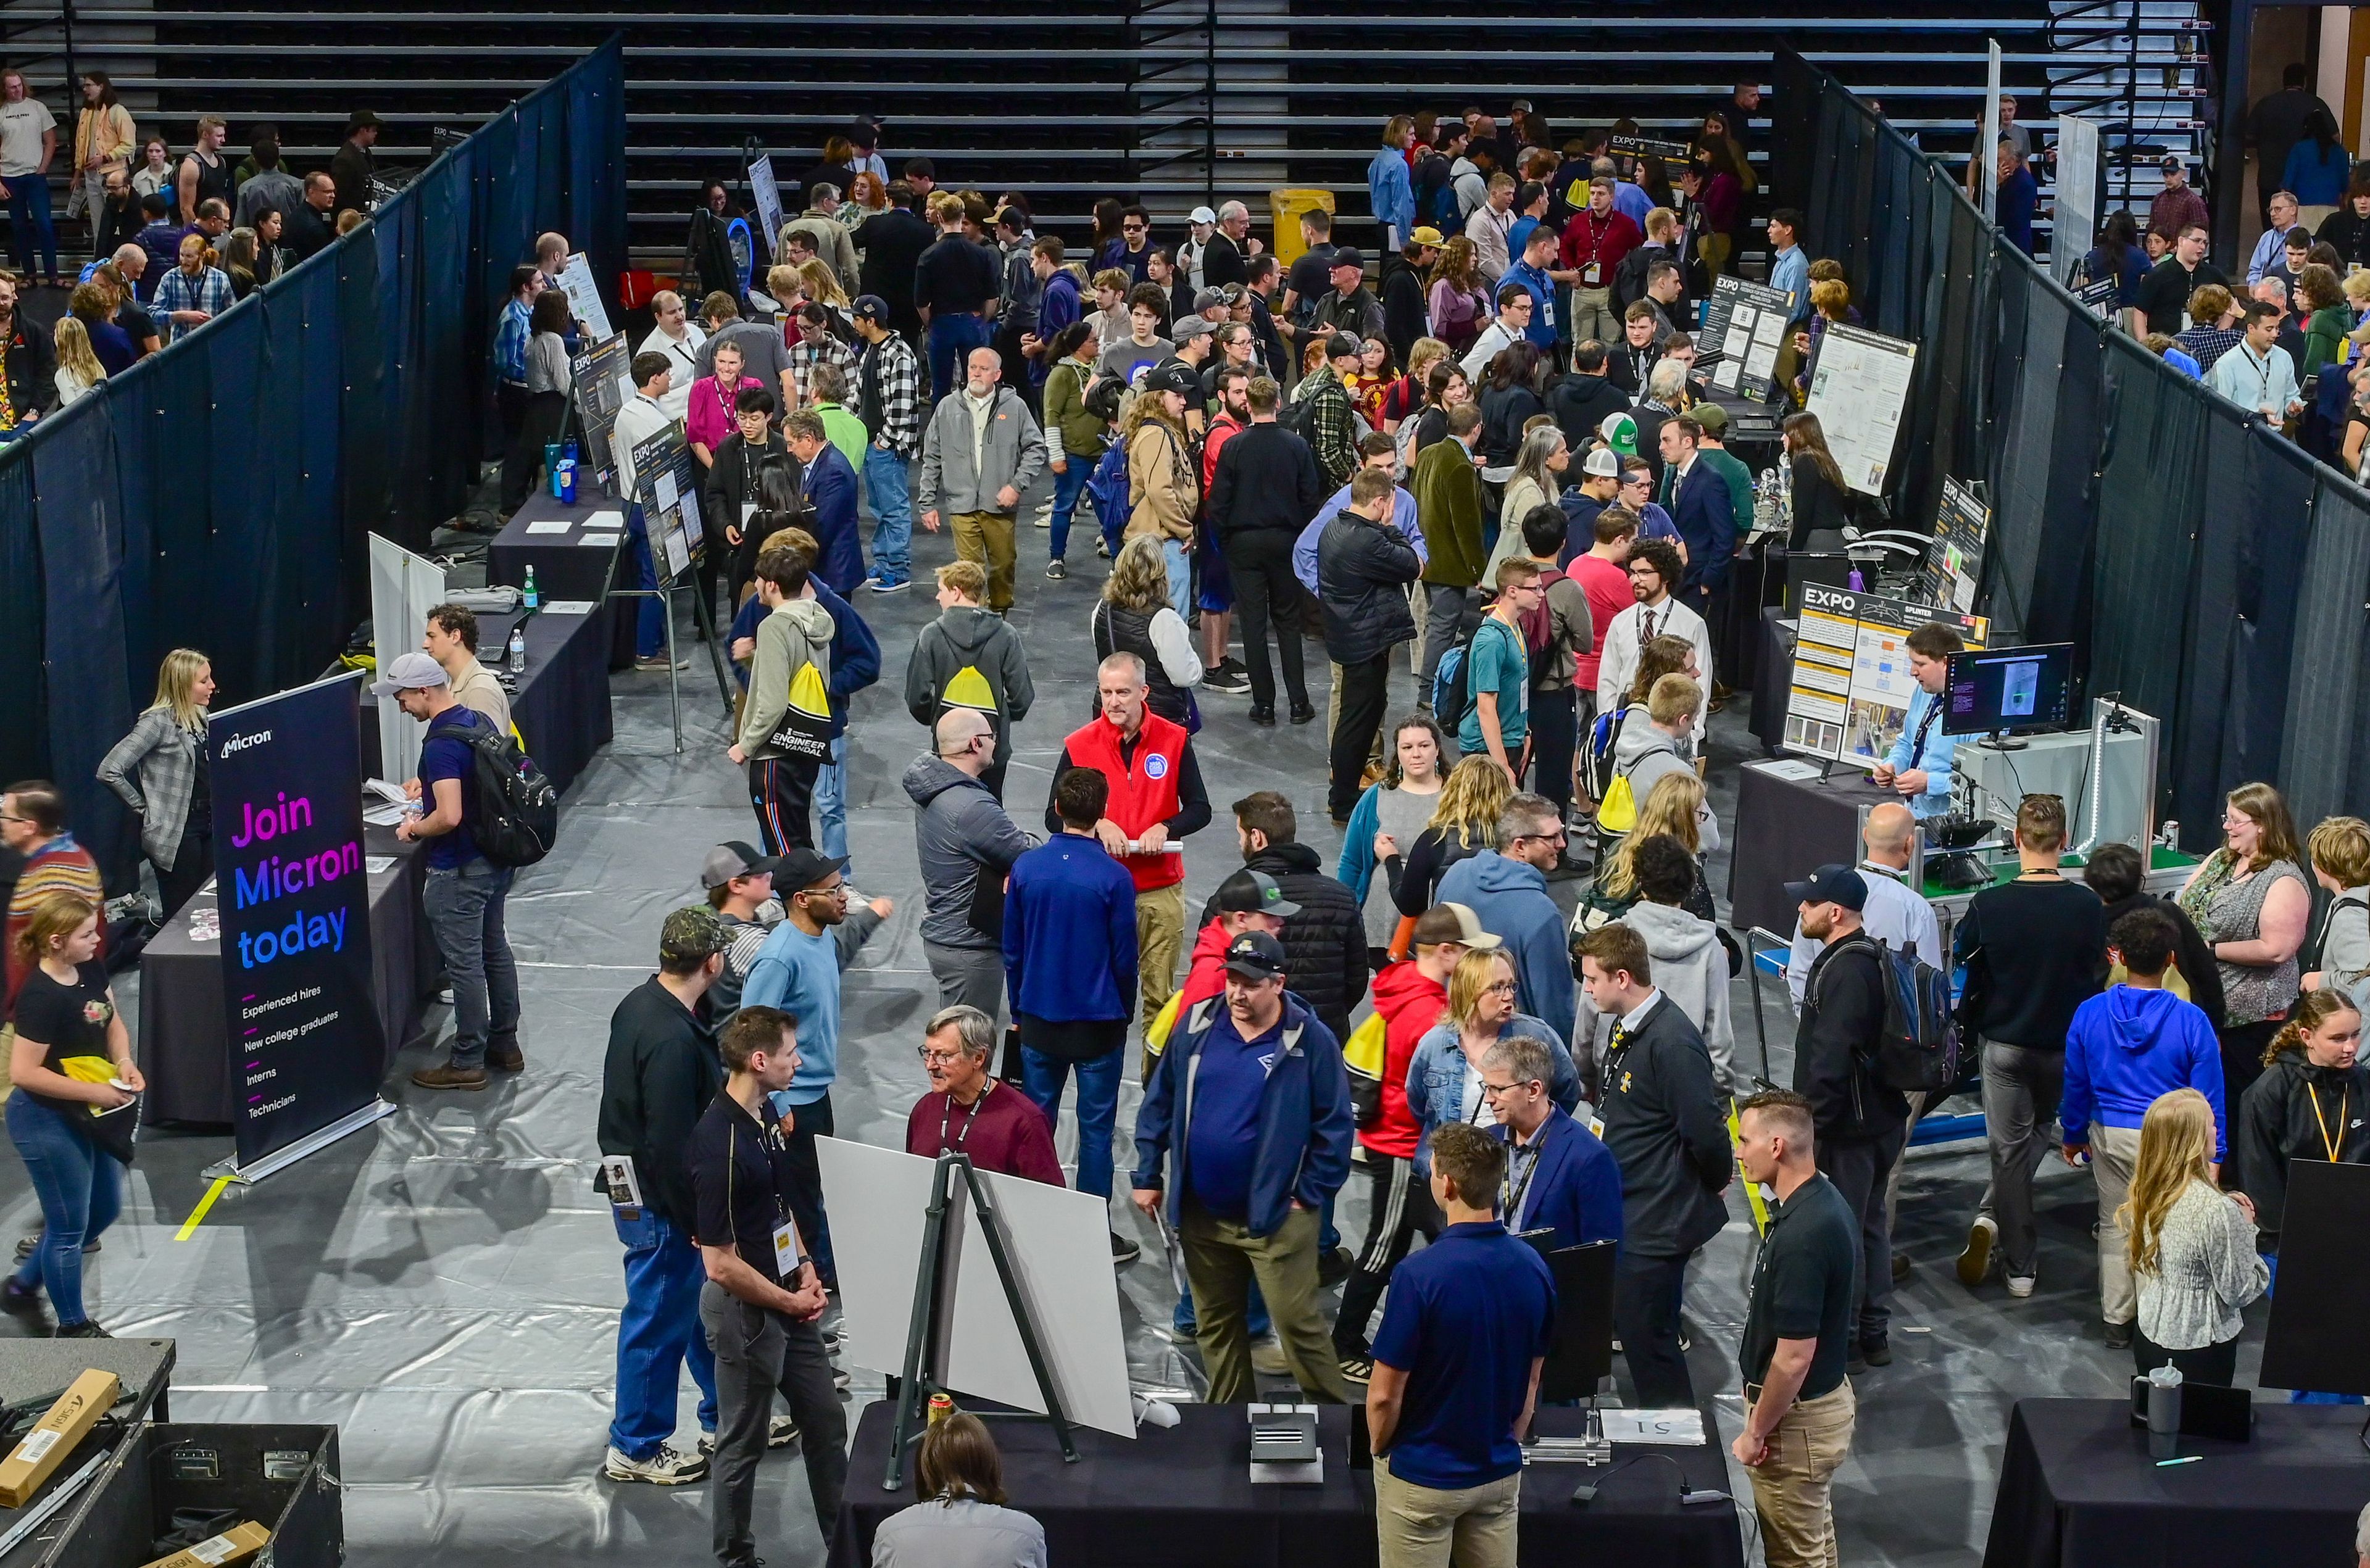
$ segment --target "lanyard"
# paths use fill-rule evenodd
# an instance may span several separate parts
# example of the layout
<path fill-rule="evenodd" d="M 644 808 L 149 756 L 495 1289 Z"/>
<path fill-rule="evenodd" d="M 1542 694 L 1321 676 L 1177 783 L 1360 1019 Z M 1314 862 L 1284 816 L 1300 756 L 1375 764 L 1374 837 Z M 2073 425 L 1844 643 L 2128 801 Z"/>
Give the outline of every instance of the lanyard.
<path fill-rule="evenodd" d="M 1921 719 L 1916 731 L 1910 755 L 1911 767 L 1916 767 L 1923 756 L 1927 742 L 1939 712 L 1940 704 L 1939 697 L 1929 698 L 1927 710 Z"/>
<path fill-rule="evenodd" d="M 2307 1092 L 2329 1160 L 2332 1163 L 2341 1162 L 2340 1151 L 2350 1107 L 2350 1088 L 2341 1091 L 2340 1114 L 2337 1123 L 2337 1138 L 2332 1139 L 2328 1124 L 2323 1118 L 2316 1090 L 2307 1082 Z"/>
<path fill-rule="evenodd" d="M 1512 1167 L 1517 1150 L 1510 1140 L 1509 1147 L 1509 1173 L 1501 1186 L 1501 1211 L 1511 1230 L 1519 1220 L 1528 1187 L 1535 1177 L 1543 1155 L 1543 1149 L 1536 1143 L 1530 1147 L 1530 1156 L 1520 1186 L 1513 1185 L 1512 1180 Z"/>
<path fill-rule="evenodd" d="M 986 1082 L 978 1100 L 970 1107 L 964 1127 L 955 1139 L 954 1150 L 960 1152 L 964 1150 L 970 1133 L 975 1125 L 984 1103 L 995 1088 L 996 1081 L 991 1078 Z M 941 1153 L 947 1151 L 947 1136 L 951 1112 L 955 1104 L 950 1093 L 946 1095 L 938 1140 Z"/>

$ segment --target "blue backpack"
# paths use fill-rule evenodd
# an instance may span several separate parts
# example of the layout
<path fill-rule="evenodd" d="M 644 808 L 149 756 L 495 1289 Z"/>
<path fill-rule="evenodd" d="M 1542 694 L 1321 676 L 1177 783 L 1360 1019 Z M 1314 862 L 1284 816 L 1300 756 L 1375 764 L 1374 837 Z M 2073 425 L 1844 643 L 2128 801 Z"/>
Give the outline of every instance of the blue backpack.
<path fill-rule="evenodd" d="M 1086 483 L 1084 494 L 1093 507 L 1102 536 L 1111 544 L 1114 555 L 1118 552 L 1120 536 L 1131 513 L 1132 506 L 1126 452 L 1123 443 L 1111 441 Z"/>

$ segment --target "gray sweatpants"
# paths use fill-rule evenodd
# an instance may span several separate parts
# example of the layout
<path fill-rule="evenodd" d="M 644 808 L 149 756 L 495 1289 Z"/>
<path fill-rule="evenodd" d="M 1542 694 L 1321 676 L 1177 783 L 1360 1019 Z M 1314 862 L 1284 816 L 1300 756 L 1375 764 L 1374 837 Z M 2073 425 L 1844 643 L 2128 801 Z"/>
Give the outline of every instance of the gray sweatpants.
<path fill-rule="evenodd" d="M 2059 1146 L 2058 1113 L 2064 1075 L 2064 1051 L 2032 1048 L 1987 1040 L 1984 1045 L 1982 1099 L 1991 1158 L 1991 1179 L 1978 1210 L 1997 1223 L 2006 1276 L 2030 1277 L 2035 1274 L 2037 1246 L 2032 1183 L 2042 1162 Z"/>
<path fill-rule="evenodd" d="M 698 1311 L 715 1358 L 718 1425 L 709 1480 L 713 1549 L 719 1562 L 731 1566 L 757 1561 L 751 1520 L 757 1464 L 766 1450 L 774 1393 L 778 1388 L 800 1430 L 800 1446 L 821 1536 L 828 1556 L 847 1474 L 846 1414 L 836 1393 L 831 1363 L 818 1326 L 742 1301 L 711 1280 L 702 1286 Z"/>
<path fill-rule="evenodd" d="M 1000 1028 L 1003 1022 L 1007 977 L 1000 950 L 993 947 L 977 949 L 950 947 L 925 940 L 925 956 L 938 986 L 940 1006 L 971 1005 L 984 1013 Z"/>

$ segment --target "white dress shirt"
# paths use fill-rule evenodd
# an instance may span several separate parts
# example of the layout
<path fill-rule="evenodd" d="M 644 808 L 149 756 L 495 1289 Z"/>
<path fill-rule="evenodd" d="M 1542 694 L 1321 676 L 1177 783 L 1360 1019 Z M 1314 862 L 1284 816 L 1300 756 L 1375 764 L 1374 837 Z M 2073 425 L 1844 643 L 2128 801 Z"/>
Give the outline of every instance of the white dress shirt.
<path fill-rule="evenodd" d="M 1699 714 L 1694 734 L 1698 742 L 1703 737 L 1714 672 L 1713 656 L 1707 625 L 1699 614 L 1674 599 L 1669 598 L 1651 607 L 1635 603 L 1619 612 L 1598 639 L 1601 659 L 1596 692 L 1599 715 L 1625 705 L 1637 671 L 1640 648 L 1652 635 L 1670 635 L 1687 638 L 1694 646 L 1699 682 L 1706 696 L 1706 714 Z"/>
<path fill-rule="evenodd" d="M 686 419 L 690 389 L 698 373 L 699 350 L 706 340 L 705 331 L 696 323 L 685 320 L 685 336 L 679 339 L 669 338 L 662 329 L 655 328 L 639 345 L 635 354 L 663 353 L 669 358 L 673 374 L 669 392 L 659 400 L 661 408 L 672 418 L 679 422 Z"/>
<path fill-rule="evenodd" d="M 1938 922 L 1931 905 L 1904 883 L 1903 872 L 1865 859 L 1857 867 L 1868 887 L 1868 898 L 1861 912 L 1863 926 L 1870 936 L 1898 951 L 1915 944 L 1918 958 L 1941 969 L 1950 967 L 1941 949 Z M 1809 970 L 1824 944 L 1803 935 L 1798 921 L 1787 970 L 1787 982 L 1796 1011 L 1800 1012 Z"/>
<path fill-rule="evenodd" d="M 620 494 L 629 501 L 634 498 L 636 476 L 632 456 L 633 448 L 673 424 L 661 401 L 639 392 L 620 408 L 612 425 L 613 452 L 619 478 Z"/>

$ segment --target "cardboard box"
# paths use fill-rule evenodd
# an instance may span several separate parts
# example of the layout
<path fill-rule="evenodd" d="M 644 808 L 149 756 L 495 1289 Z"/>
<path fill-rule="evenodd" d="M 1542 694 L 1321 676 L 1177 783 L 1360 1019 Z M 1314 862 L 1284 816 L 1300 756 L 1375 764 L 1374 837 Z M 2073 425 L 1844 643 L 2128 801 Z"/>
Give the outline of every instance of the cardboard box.
<path fill-rule="evenodd" d="M 68 1390 L 0 1465 L 0 1506 L 19 1507 L 28 1502 L 118 1401 L 121 1386 L 116 1375 L 91 1368 L 81 1373 Z"/>
<path fill-rule="evenodd" d="M 271 1531 L 262 1524 L 247 1521 L 190 1548 L 145 1564 L 143 1568 L 217 1568 L 247 1562 L 271 1539 Z"/>

